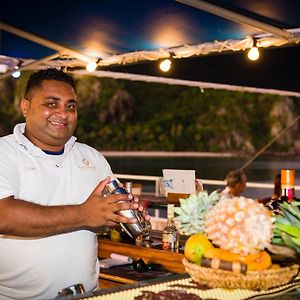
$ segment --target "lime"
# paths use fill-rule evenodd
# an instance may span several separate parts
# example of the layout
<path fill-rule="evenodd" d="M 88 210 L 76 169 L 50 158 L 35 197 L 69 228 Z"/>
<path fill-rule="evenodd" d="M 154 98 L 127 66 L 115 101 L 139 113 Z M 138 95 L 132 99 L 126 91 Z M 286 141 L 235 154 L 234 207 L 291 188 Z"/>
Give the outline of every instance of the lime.
<path fill-rule="evenodd" d="M 186 242 L 184 249 L 184 252 L 185 256 L 189 261 L 200 265 L 202 257 L 206 249 L 210 248 L 214 248 L 212 244 L 203 233 L 198 233 L 190 236 Z"/>

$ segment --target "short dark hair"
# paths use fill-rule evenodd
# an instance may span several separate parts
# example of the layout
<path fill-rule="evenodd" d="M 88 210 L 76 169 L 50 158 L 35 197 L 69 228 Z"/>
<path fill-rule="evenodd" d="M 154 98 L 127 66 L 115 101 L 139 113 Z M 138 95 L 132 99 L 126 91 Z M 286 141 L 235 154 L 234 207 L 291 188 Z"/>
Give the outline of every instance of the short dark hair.
<path fill-rule="evenodd" d="M 237 183 L 242 182 L 242 176 L 246 175 L 243 170 L 239 169 L 235 170 L 233 170 L 229 171 L 226 177 L 227 182 L 227 186 L 232 187 L 234 187 Z"/>
<path fill-rule="evenodd" d="M 46 80 L 53 80 L 65 82 L 73 87 L 74 91 L 76 91 L 76 87 L 75 82 L 71 76 L 61 70 L 54 68 L 45 68 L 47 69 L 42 69 L 36 72 L 32 73 L 28 80 L 27 85 L 25 91 L 25 96 L 28 100 L 29 94 L 35 87 L 40 87 L 43 81 Z"/>

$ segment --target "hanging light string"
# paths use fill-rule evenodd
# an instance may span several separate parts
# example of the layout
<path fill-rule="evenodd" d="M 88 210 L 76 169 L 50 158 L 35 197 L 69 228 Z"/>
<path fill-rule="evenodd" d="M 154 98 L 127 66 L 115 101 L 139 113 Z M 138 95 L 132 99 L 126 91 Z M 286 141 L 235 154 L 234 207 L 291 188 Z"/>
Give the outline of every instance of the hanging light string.
<path fill-rule="evenodd" d="M 272 144 L 282 135 L 288 130 L 299 120 L 300 116 L 299 114 L 288 126 L 281 131 L 274 137 L 259 151 L 243 165 L 240 169 L 242 170 L 244 169 L 251 163 Z"/>
<path fill-rule="evenodd" d="M 247 55 L 250 60 L 254 61 L 258 59 L 260 55 L 257 45 L 257 39 L 253 37 L 253 42 L 252 46 L 248 52 L 248 54 Z"/>

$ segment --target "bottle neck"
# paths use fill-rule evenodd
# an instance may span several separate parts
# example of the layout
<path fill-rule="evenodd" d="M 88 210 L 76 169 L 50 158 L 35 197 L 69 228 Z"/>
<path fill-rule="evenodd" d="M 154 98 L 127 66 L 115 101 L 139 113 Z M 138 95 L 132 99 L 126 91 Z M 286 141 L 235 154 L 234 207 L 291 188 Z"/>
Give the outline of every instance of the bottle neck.
<path fill-rule="evenodd" d="M 173 218 L 168 218 L 167 221 L 167 226 L 174 225 L 174 221 Z"/>
<path fill-rule="evenodd" d="M 293 186 L 289 186 L 291 187 L 282 187 L 281 192 L 281 198 L 286 201 L 291 202 L 294 198 L 295 200 L 295 190 Z"/>
<path fill-rule="evenodd" d="M 169 223 L 169 220 L 173 220 L 174 216 L 174 204 L 168 204 L 167 207 L 167 217 Z"/>
<path fill-rule="evenodd" d="M 128 193 L 132 193 L 132 182 L 125 182 L 125 188 Z"/>

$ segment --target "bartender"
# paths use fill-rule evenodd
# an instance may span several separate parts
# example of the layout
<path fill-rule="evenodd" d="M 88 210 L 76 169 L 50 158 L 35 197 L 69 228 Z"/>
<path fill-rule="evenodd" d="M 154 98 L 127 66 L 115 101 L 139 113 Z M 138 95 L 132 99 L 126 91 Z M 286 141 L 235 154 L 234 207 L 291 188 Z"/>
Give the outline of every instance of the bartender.
<path fill-rule="evenodd" d="M 95 229 L 102 225 L 113 226 L 117 223 L 135 223 L 136 219 L 118 215 L 118 211 L 127 209 L 138 208 L 138 204 L 127 201 L 120 203 L 119 200 L 131 200 L 132 196 L 127 194 L 111 195 L 104 198 L 101 192 L 113 176 L 110 166 L 102 154 L 90 146 L 77 142 L 73 135 L 77 122 L 77 111 L 78 103 L 73 79 L 62 71 L 52 68 L 33 73 L 28 81 L 24 97 L 21 101 L 21 110 L 27 122 L 15 126 L 13 134 L 0 138 L 0 267 L 0 299 L 52 299 L 56 297 L 59 290 L 71 285 L 81 283 L 87 292 L 96 289 L 98 285 L 99 266 L 97 258 L 98 243 Z"/>

